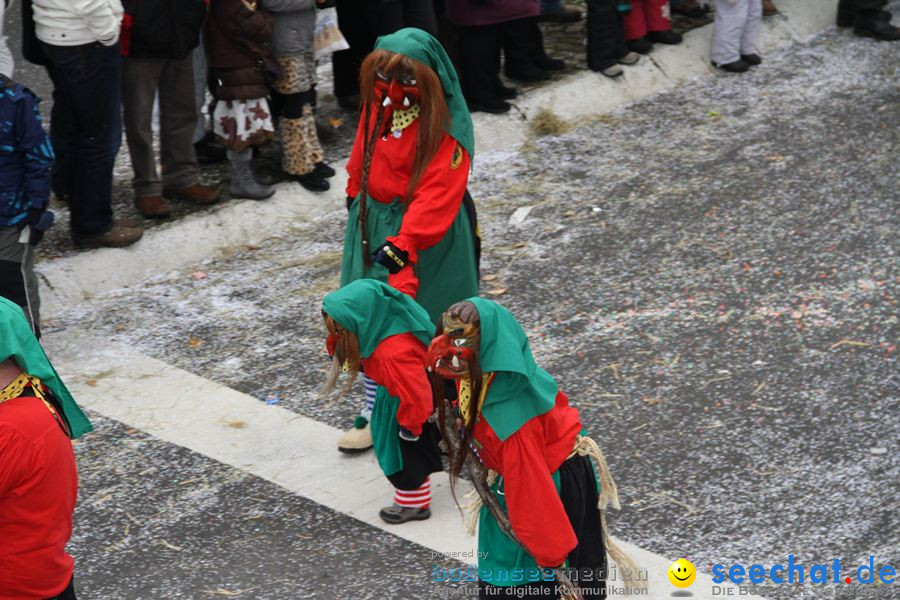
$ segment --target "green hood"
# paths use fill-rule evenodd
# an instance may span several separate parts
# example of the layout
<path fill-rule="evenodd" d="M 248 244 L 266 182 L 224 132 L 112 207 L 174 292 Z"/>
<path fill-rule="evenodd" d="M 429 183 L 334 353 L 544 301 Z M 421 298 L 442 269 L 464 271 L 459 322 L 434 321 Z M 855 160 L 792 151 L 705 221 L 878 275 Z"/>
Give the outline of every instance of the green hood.
<path fill-rule="evenodd" d="M 382 282 L 372 279 L 359 279 L 327 295 L 323 301 L 323 310 L 345 329 L 357 335 L 359 342 L 360 354 L 363 359 L 371 356 L 379 343 L 387 337 L 408 332 L 413 334 L 427 347 L 435 332 L 435 326 L 431 321 L 426 310 L 407 295 Z"/>
<path fill-rule="evenodd" d="M 50 390 L 58 402 L 73 438 L 77 438 L 93 429 L 90 422 L 75 402 L 70 393 L 59 377 L 31 330 L 22 310 L 18 305 L 4 298 L 0 298 L 0 361 L 12 357 L 23 371 L 40 379 Z"/>
<path fill-rule="evenodd" d="M 480 348 L 479 363 L 482 371 L 496 373 L 488 391 L 481 413 L 502 442 L 511 436 L 529 420 L 554 408 L 558 387 L 555 380 L 535 363 L 527 338 L 520 325 L 508 310 L 495 302 L 478 297 L 468 298 L 478 310 L 480 321 Z"/>
<path fill-rule="evenodd" d="M 471 116 L 463 96 L 457 74 L 444 48 L 433 36 L 423 30 L 415 28 L 404 28 L 394 33 L 378 38 L 375 48 L 386 50 L 403 55 L 420 62 L 431 68 L 439 77 L 444 93 L 450 116 L 450 121 L 447 131 L 468 153 L 470 160 L 474 160 L 474 136 Z"/>

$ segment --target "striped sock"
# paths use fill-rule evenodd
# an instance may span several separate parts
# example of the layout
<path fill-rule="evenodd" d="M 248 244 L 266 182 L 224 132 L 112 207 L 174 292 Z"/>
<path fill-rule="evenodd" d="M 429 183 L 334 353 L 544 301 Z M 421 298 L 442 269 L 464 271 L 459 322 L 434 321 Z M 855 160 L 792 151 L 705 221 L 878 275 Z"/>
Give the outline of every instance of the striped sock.
<path fill-rule="evenodd" d="M 395 488 L 394 499 L 394 503 L 402 507 L 429 508 L 432 496 L 431 497 L 430 477 L 426 477 L 425 481 L 420 487 L 415 490 L 400 490 Z"/>
<path fill-rule="evenodd" d="M 372 412 L 374 408 L 377 387 L 377 383 L 367 375 L 363 374 L 366 403 L 360 414 L 362 416 L 367 420 L 371 420 Z"/>

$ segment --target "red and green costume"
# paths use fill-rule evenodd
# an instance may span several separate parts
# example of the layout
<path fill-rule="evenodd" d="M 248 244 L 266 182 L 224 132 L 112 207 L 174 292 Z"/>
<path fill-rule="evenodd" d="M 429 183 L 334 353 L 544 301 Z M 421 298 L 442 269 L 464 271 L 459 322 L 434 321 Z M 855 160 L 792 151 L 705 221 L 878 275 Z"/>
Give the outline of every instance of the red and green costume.
<path fill-rule="evenodd" d="M 506 511 L 515 536 L 525 549 L 503 533 L 490 511 L 483 506 L 479 516 L 479 577 L 483 585 L 506 586 L 522 584 L 514 577 L 517 569 L 535 572 L 538 567 L 567 567 L 594 570 L 598 581 L 606 574 L 606 542 L 598 506 L 601 502 L 600 487 L 589 458 L 578 450 L 582 440 L 582 424 L 577 410 L 569 405 L 567 396 L 559 389 L 554 379 L 534 362 L 528 341 L 520 325 L 506 309 L 491 301 L 475 297 L 467 299 L 478 309 L 480 324 L 480 346 L 478 362 L 484 375 L 481 398 L 468 398 L 469 410 L 477 410 L 470 446 L 485 466 L 500 475 L 492 489 L 501 507 Z M 466 397 L 468 385 L 460 385 L 460 403 Z M 601 597 L 583 589 L 586 598 Z"/>
<path fill-rule="evenodd" d="M 366 374 L 378 384 L 377 399 L 371 422 L 373 442 L 377 461 L 386 476 L 398 489 L 416 489 L 433 472 L 440 471 L 442 467 L 438 450 L 429 446 L 437 436 L 433 424 L 426 422 L 434 411 L 432 393 L 424 368 L 426 345 L 435 330 L 426 311 L 407 295 L 384 283 L 370 279 L 363 279 L 351 283 L 326 296 L 323 302 L 323 311 L 342 327 L 357 336 L 362 366 Z M 398 434 L 401 426 L 421 438 L 416 442 L 401 440 Z"/>
<path fill-rule="evenodd" d="M 364 260 L 359 219 L 365 119 L 360 119 L 355 142 L 347 167 L 349 178 L 346 193 L 352 199 L 345 236 L 341 278 L 341 286 L 362 278 L 371 278 L 386 282 L 416 298 L 436 323 L 444 309 L 454 302 L 476 294 L 478 281 L 474 211 L 468 211 L 463 203 L 474 147 L 471 119 L 465 104 L 453 66 L 439 42 L 421 30 L 408 28 L 380 38 L 375 47 L 404 55 L 430 67 L 440 79 L 450 116 L 441 145 L 407 200 L 407 192 L 417 151 L 417 132 L 420 125 L 414 108 L 386 118 L 389 134 L 376 138 L 368 177 L 366 205 L 366 235 L 371 249 L 388 240 L 408 254 L 410 264 L 392 276 L 380 263 L 369 264 Z M 374 131 L 376 119 L 370 119 L 369 127 Z M 370 112 L 375 113 L 379 107 L 373 105 Z"/>

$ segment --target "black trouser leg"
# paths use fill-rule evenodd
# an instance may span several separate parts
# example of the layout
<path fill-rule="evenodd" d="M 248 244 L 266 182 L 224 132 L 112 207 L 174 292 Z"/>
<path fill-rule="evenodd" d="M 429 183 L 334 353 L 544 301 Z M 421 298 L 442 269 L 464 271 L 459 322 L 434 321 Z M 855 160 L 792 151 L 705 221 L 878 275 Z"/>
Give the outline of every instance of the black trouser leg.
<path fill-rule="evenodd" d="M 458 27 L 459 47 L 459 62 L 461 79 L 463 90 L 467 99 L 475 102 L 487 99 L 498 100 L 496 91 L 501 83 L 499 79 L 501 42 L 501 33 L 499 25 L 485 25 L 487 26 Z"/>
<path fill-rule="evenodd" d="M 588 0 L 587 7 L 587 62 L 590 69 L 596 71 L 601 71 L 616 64 L 618 58 L 626 53 L 621 51 L 625 48 L 624 37 L 624 28 L 621 21 L 622 18 L 616 9 L 616 0 Z"/>
<path fill-rule="evenodd" d="M 368 0 L 338 0 L 336 5 L 341 31 L 350 46 L 348 50 L 337 52 L 332 55 L 335 96 L 342 97 L 352 96 L 359 93 L 358 83 L 359 69 L 364 59 L 373 49 L 377 37 L 391 33 L 403 27 L 403 3 L 398 0 L 389 2 L 379 3 Z"/>
<path fill-rule="evenodd" d="M 536 39 L 534 30 L 537 26 L 534 18 L 523 18 L 502 23 L 504 61 L 506 73 L 524 69 L 530 69 L 534 67 L 532 58 L 537 50 L 535 45 L 540 43 L 540 39 Z M 538 37 L 541 34 L 538 29 Z"/>

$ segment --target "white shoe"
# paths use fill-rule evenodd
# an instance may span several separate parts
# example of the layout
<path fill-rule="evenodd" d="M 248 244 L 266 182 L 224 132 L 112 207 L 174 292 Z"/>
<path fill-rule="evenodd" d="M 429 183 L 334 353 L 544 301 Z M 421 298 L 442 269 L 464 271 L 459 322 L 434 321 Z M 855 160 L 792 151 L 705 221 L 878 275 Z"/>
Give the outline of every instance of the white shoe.
<path fill-rule="evenodd" d="M 362 453 L 372 448 L 373 444 L 370 425 L 367 420 L 363 428 L 355 427 L 359 423 L 354 423 L 354 427 L 350 428 L 338 441 L 338 451 L 350 454 Z"/>
<path fill-rule="evenodd" d="M 618 63 L 624 65 L 632 65 L 638 62 L 641 56 L 638 53 L 630 51 L 625 55 L 617 60 Z"/>

